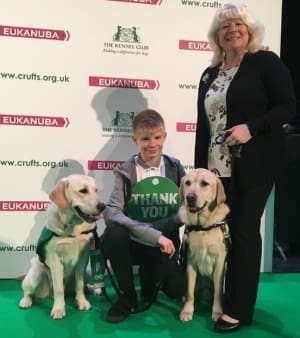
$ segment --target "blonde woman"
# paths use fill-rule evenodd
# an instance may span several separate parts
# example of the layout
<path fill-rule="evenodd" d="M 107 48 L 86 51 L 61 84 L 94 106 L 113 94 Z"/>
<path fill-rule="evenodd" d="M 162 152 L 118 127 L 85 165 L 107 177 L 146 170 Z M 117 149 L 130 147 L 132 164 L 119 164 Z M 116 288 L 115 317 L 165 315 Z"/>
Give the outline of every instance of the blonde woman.
<path fill-rule="evenodd" d="M 232 240 L 232 248 L 229 254 L 227 272 L 225 278 L 225 290 L 223 306 L 223 314 L 215 323 L 215 330 L 220 333 L 236 331 L 243 325 L 252 323 L 258 289 L 262 248 L 262 241 L 260 233 L 260 220 L 284 155 L 284 135 L 282 126 L 296 114 L 296 100 L 291 78 L 288 70 L 277 55 L 262 45 L 264 30 L 263 26 L 251 15 L 246 6 L 230 3 L 217 10 L 208 33 L 208 37 L 213 51 L 212 63 L 203 73 L 200 80 L 198 96 L 198 112 L 195 151 L 195 168 L 202 167 L 210 169 L 220 177 L 225 187 L 231 211 L 229 223 Z"/>

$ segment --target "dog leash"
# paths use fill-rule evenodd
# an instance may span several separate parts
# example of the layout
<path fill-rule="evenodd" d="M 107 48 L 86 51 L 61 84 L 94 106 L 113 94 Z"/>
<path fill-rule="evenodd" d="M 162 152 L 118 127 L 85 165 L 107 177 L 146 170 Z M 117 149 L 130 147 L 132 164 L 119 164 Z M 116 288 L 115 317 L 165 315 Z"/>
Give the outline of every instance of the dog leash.
<path fill-rule="evenodd" d="M 106 291 L 105 285 L 105 281 L 104 279 L 106 270 L 109 271 L 106 260 L 102 253 L 100 245 L 100 239 L 97 232 L 97 224 L 95 224 L 95 226 L 92 231 L 93 232 L 94 242 L 93 246 L 90 250 L 90 262 L 94 289 L 99 289 L 101 290 L 100 294 L 102 294 L 108 302 L 112 304 L 113 303 L 111 299 L 108 295 Z"/>
<path fill-rule="evenodd" d="M 229 196 L 227 196 L 227 200 L 230 200 L 230 195 L 232 192 L 234 185 L 233 180 L 234 182 L 235 174 L 235 163 L 239 158 L 240 160 L 242 152 L 243 144 L 241 143 L 230 146 L 228 146 L 229 148 L 230 153 L 231 157 L 231 174 L 229 190 Z M 227 137 L 232 133 L 230 132 L 224 132 L 226 133 L 221 133 L 217 136 L 215 140 L 216 144 L 221 144 L 225 142 Z"/>
<path fill-rule="evenodd" d="M 94 289 L 98 289 L 97 288 L 101 289 L 101 293 L 110 304 L 114 303 L 107 293 L 105 286 L 105 280 L 104 282 L 105 272 L 106 272 L 115 291 L 117 295 L 121 298 L 122 294 L 115 280 L 107 259 L 102 253 L 101 246 L 101 239 L 98 235 L 96 227 L 91 231 L 93 231 L 94 241 L 94 245 L 90 252 L 90 259 L 93 282 Z M 157 283 L 154 290 L 152 295 L 149 301 L 144 304 L 131 312 L 136 313 L 143 312 L 149 309 L 155 301 L 158 292 L 161 286 L 163 277 Z"/>

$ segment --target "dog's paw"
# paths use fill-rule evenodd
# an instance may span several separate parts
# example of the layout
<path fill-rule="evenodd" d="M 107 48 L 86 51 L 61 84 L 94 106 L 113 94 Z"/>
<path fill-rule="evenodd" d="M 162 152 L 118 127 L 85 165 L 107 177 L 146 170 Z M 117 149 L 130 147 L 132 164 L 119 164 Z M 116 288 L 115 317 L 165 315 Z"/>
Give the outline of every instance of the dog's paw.
<path fill-rule="evenodd" d="M 182 310 L 179 317 L 182 322 L 187 322 L 192 320 L 193 318 L 193 312 L 189 312 Z"/>
<path fill-rule="evenodd" d="M 220 301 L 216 300 L 215 300 L 212 307 L 212 313 L 211 317 L 213 321 L 217 321 L 219 318 L 220 317 L 221 317 L 223 313 L 223 309 Z"/>
<path fill-rule="evenodd" d="M 212 312 L 212 316 L 211 317 L 214 322 L 215 322 L 221 317 L 223 313 L 221 312 Z"/>
<path fill-rule="evenodd" d="M 65 309 L 64 307 L 60 307 L 54 306 L 52 309 L 51 313 L 51 317 L 54 319 L 61 319 L 65 317 L 66 315 Z"/>
<path fill-rule="evenodd" d="M 32 297 L 28 295 L 26 295 L 20 300 L 19 305 L 19 307 L 23 309 L 25 309 L 31 307 L 33 302 L 32 299 Z"/>
<path fill-rule="evenodd" d="M 79 296 L 81 297 L 76 297 L 77 302 L 78 306 L 78 309 L 81 310 L 89 310 L 91 308 L 91 304 L 89 302 L 84 296 Z"/>
<path fill-rule="evenodd" d="M 190 302 L 187 302 L 184 306 L 179 316 L 180 320 L 183 322 L 191 321 L 193 319 L 194 307 Z"/>

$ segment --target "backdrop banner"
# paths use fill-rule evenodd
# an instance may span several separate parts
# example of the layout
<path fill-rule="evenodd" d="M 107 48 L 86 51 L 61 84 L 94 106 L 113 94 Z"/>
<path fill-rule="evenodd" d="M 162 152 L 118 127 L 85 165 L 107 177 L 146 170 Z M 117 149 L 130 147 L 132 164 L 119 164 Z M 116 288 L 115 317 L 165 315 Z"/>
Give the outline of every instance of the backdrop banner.
<path fill-rule="evenodd" d="M 208 27 L 214 14 L 227 0 L 63 0 L 29 0 L 25 1 L 11 0 L 1 6 L 0 17 L 0 44 L 1 48 L 0 87 L 1 96 L 0 129 L 1 148 L 0 153 L 0 278 L 14 278 L 27 272 L 36 249 L 36 242 L 45 223 L 45 210 L 49 203 L 49 193 L 59 179 L 73 173 L 92 175 L 96 179 L 102 201 L 106 203 L 112 190 L 113 178 L 113 169 L 137 151 L 131 139 L 133 118 L 135 113 L 147 108 L 155 109 L 165 118 L 168 135 L 164 151 L 180 159 L 188 172 L 193 168 L 193 159 L 198 81 L 203 70 L 209 65 L 212 54 L 207 39 Z M 266 26 L 265 44 L 279 55 L 280 49 L 281 25 L 281 0 L 243 1 Z M 273 235 L 265 237 L 266 218 L 262 219 L 262 231 L 265 241 L 264 253 L 272 250 Z M 105 225 L 102 219 L 97 223 L 99 235 L 103 232 Z M 263 262 L 262 269 L 266 271 L 271 267 L 269 260 L 267 265 Z M 273 230 L 272 212 L 270 212 L 270 225 Z"/>

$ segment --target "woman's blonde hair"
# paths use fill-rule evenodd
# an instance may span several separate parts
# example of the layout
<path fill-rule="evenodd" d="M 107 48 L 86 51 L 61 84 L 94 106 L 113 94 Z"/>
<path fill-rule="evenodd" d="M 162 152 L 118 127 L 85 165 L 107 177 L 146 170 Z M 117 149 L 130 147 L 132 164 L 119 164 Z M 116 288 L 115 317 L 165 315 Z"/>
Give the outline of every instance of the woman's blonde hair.
<path fill-rule="evenodd" d="M 208 32 L 208 40 L 213 51 L 212 65 L 216 65 L 224 60 L 224 52 L 219 43 L 218 38 L 218 32 L 221 25 L 225 20 L 234 19 L 241 19 L 248 28 L 249 35 L 248 52 L 253 53 L 259 50 L 267 48 L 262 45 L 262 43 L 264 36 L 264 26 L 257 20 L 252 16 L 248 10 L 246 5 L 231 3 L 226 3 L 222 8 L 218 9 L 214 17 Z"/>

